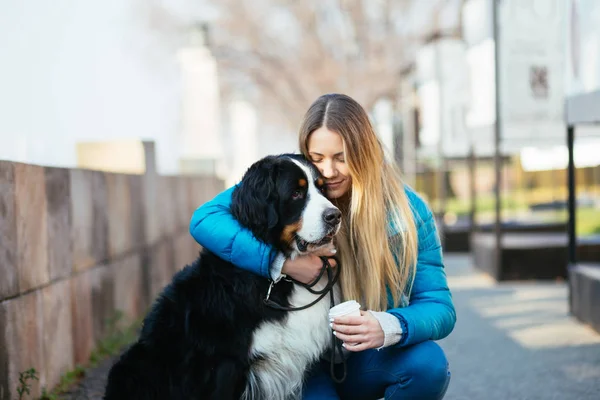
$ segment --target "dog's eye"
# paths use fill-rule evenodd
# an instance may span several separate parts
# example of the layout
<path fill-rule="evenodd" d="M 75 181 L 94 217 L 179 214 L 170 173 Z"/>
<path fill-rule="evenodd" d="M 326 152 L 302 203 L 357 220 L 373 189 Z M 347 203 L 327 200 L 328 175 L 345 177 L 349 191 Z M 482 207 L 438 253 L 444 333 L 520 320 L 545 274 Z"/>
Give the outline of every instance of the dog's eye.
<path fill-rule="evenodd" d="M 303 191 L 299 190 L 295 190 L 292 194 L 292 199 L 295 200 L 303 198 L 304 194 Z"/>

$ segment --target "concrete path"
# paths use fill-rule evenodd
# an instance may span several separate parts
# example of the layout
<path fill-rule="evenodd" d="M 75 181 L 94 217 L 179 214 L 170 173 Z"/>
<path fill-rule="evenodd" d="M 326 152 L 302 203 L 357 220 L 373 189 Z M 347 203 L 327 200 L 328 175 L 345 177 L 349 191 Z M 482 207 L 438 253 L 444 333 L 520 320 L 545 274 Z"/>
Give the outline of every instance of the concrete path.
<path fill-rule="evenodd" d="M 69 393 L 64 396 L 64 399 L 73 400 L 102 400 L 104 393 L 106 382 L 106 378 L 114 360 L 105 360 L 98 365 L 95 369 L 87 371 L 86 376 L 79 384 L 72 388 Z"/>
<path fill-rule="evenodd" d="M 519 283 L 497 284 L 471 267 L 471 259 L 464 255 L 447 255 L 446 262 L 449 282 L 454 298 L 458 319 L 457 326 L 451 335 L 440 343 L 447 353 L 452 373 L 452 380 L 445 400 L 600 400 L 600 335 L 577 322 L 567 314 L 567 304 L 568 292 L 565 283 Z M 91 400 L 101 399 L 110 362 L 105 362 L 87 376 L 68 398 L 72 400 Z"/>
<path fill-rule="evenodd" d="M 600 334 L 581 324 L 568 315 L 568 291 L 565 283 L 516 282 L 496 284 L 486 276 L 473 269 L 469 256 L 449 255 L 446 259 L 447 273 L 457 312 L 457 325 L 453 333 L 440 343 L 447 353 L 452 373 L 452 380 L 445 400 L 531 400 L 535 399 L 552 400 L 596 400 L 600 399 Z"/>

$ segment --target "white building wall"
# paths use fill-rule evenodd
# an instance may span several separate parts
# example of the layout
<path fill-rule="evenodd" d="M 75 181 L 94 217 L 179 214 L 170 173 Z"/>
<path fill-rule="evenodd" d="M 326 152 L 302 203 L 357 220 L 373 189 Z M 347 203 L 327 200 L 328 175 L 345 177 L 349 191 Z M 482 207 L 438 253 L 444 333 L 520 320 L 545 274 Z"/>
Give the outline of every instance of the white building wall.
<path fill-rule="evenodd" d="M 200 32 L 193 32 L 192 37 L 198 38 L 188 46 L 179 51 L 179 57 L 182 73 L 182 102 L 181 153 L 184 158 L 218 159 L 222 158 L 223 152 L 220 134 L 220 119 L 219 86 L 216 60 L 200 38 Z"/>
<path fill-rule="evenodd" d="M 18 1 L 3 1 L 0 16 L 0 159 L 70 167 L 76 165 L 75 144 L 79 141 L 96 141 L 129 138 L 140 138 L 156 141 L 159 172 L 164 173 L 177 173 L 179 152 L 177 133 L 180 127 L 180 73 L 176 57 L 157 45 L 155 36 L 145 27 L 131 2 L 112 0 L 97 2 L 70 0 L 38 0 Z"/>
<path fill-rule="evenodd" d="M 386 98 L 383 98 L 377 101 L 373 109 L 373 120 L 374 128 L 384 148 L 385 153 L 389 160 L 393 160 L 394 156 L 393 152 L 394 148 L 393 121 L 394 116 L 393 111 L 393 106 L 390 100 Z"/>
<path fill-rule="evenodd" d="M 425 157 L 436 157 L 442 154 L 446 156 L 466 156 L 469 150 L 469 136 L 464 125 L 465 112 L 470 98 L 467 70 L 468 65 L 465 47 L 461 40 L 450 38 L 442 38 L 423 46 L 417 53 L 416 69 L 418 82 L 418 93 L 421 103 L 421 125 L 419 134 L 420 142 L 419 154 Z"/>
<path fill-rule="evenodd" d="M 238 183 L 250 165 L 258 159 L 257 144 L 258 123 L 256 110 L 249 102 L 242 100 L 235 100 L 230 103 L 228 116 L 230 117 L 230 124 L 232 133 L 231 138 L 231 147 L 230 170 L 227 181 L 228 185 L 232 185 Z"/>
<path fill-rule="evenodd" d="M 568 20 L 568 26 L 565 33 L 568 38 L 566 42 L 566 71 L 565 78 L 568 95 L 589 92 L 600 89 L 600 3 L 596 0 L 567 0 L 563 11 Z"/>

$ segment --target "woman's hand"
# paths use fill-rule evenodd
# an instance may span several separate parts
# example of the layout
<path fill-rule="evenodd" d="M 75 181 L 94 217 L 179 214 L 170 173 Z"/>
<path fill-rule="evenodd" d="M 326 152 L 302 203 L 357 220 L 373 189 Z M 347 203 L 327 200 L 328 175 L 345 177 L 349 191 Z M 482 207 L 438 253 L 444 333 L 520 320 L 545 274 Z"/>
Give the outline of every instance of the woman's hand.
<path fill-rule="evenodd" d="M 318 257 L 332 257 L 335 253 L 335 248 L 332 246 L 327 246 L 317 250 L 313 253 L 297 257 L 294 260 L 288 259 L 284 262 L 281 272 L 286 275 L 304 284 L 310 284 L 316 280 L 320 273 L 323 266 L 323 261 Z M 334 259 L 330 259 L 330 265 L 335 268 L 336 264 Z"/>
<path fill-rule="evenodd" d="M 361 316 L 341 316 L 334 319 L 332 326 L 335 336 L 344 342 L 344 347 L 348 350 L 354 352 L 364 351 L 362 350 L 380 348 L 384 343 L 385 338 L 384 333 L 379 322 L 370 312 L 361 310 Z"/>

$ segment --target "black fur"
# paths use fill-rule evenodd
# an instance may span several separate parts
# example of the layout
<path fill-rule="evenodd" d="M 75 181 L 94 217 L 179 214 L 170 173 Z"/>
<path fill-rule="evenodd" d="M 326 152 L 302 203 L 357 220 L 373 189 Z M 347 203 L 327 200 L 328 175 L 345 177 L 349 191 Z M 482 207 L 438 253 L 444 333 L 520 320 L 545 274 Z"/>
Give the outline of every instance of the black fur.
<path fill-rule="evenodd" d="M 248 370 L 253 362 L 261 362 L 260 357 L 251 359 L 249 353 L 253 331 L 264 321 L 283 321 L 288 313 L 267 308 L 263 302 L 269 283 L 267 279 L 236 267 L 204 249 L 196 261 L 177 273 L 171 282 L 159 296 L 145 319 L 138 341 L 126 350 L 110 370 L 104 400 L 168 399 L 238 399 L 245 389 Z M 290 252 L 289 244 L 279 238 L 285 226 L 299 219 L 304 205 L 290 197 L 298 188 L 298 179 L 305 173 L 286 156 L 266 158 L 254 164 L 248 171 L 233 196 L 231 209 L 235 217 L 259 238 L 275 247 L 279 251 Z M 288 298 L 293 284 L 282 280 L 274 288 L 270 298 L 282 305 L 289 306 Z"/>
<path fill-rule="evenodd" d="M 250 167 L 241 185 L 252 188 L 252 190 L 240 190 L 240 187 L 236 188 L 232 196 L 232 203 L 231 207 L 232 215 L 243 225 L 252 230 L 256 237 L 263 241 L 272 243 L 276 241 L 272 236 L 276 234 L 274 230 L 279 221 L 277 206 L 279 202 L 279 195 L 276 188 L 277 177 L 279 174 L 279 167 L 280 159 L 274 156 L 270 156 Z"/>

